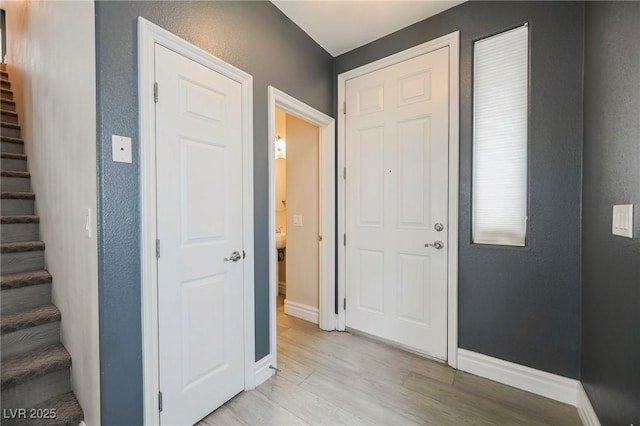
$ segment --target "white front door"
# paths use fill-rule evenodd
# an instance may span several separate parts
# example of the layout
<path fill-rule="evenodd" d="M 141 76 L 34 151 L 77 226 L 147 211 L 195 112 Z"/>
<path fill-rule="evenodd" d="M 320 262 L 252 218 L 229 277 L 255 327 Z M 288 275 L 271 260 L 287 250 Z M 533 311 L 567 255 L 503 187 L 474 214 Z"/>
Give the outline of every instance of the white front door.
<path fill-rule="evenodd" d="M 447 250 L 448 210 L 449 48 L 445 47 L 368 74 L 346 81 L 346 327 L 396 342 L 437 358 L 447 359 Z"/>
<path fill-rule="evenodd" d="M 159 377 L 163 405 L 160 417 L 162 425 L 192 425 L 244 389 L 243 259 L 241 111 L 241 84 L 166 48 L 155 44 L 155 75 L 159 90 L 159 100 L 156 106 L 157 232 L 160 243 L 158 270 Z M 226 260 L 233 252 L 238 252 L 237 261 Z"/>

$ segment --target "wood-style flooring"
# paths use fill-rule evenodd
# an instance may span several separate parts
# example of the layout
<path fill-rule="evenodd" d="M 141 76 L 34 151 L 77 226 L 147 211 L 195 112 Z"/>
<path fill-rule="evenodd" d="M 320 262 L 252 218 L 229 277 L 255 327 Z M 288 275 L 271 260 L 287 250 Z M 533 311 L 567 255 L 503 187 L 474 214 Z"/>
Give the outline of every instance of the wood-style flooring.
<path fill-rule="evenodd" d="M 243 392 L 201 421 L 199 425 L 540 425 L 581 425 L 577 410 L 573 407 L 453 369 L 443 364 L 420 357 L 364 337 L 347 333 L 320 331 L 316 325 L 284 314 L 281 300 L 278 302 L 278 373 L 253 391 Z"/>

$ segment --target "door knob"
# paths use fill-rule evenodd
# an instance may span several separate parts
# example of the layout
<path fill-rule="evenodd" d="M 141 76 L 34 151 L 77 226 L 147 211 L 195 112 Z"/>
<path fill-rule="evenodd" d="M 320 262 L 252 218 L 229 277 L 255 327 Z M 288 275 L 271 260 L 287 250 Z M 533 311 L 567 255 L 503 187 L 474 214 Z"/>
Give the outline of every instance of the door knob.
<path fill-rule="evenodd" d="M 433 243 L 427 243 L 426 242 L 425 247 L 433 247 L 437 249 L 438 250 L 442 249 L 444 247 L 444 243 L 442 241 L 438 240 Z"/>
<path fill-rule="evenodd" d="M 226 261 L 230 261 L 237 262 L 242 257 L 240 253 L 238 251 L 234 251 L 229 258 L 225 257 L 224 259 L 223 257 L 223 261 L 228 262 Z"/>
<path fill-rule="evenodd" d="M 436 223 L 434 226 L 435 231 L 439 232 L 443 231 L 444 227 L 445 226 L 441 223 Z"/>

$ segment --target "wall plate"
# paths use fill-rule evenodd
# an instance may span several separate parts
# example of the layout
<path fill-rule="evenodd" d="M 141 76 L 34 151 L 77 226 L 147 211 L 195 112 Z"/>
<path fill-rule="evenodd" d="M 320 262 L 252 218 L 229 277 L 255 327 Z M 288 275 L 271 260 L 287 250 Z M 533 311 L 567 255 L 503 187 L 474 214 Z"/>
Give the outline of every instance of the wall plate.
<path fill-rule="evenodd" d="M 612 226 L 612 234 L 615 235 L 629 238 L 633 238 L 633 204 L 629 204 L 625 205 L 613 205 Z"/>

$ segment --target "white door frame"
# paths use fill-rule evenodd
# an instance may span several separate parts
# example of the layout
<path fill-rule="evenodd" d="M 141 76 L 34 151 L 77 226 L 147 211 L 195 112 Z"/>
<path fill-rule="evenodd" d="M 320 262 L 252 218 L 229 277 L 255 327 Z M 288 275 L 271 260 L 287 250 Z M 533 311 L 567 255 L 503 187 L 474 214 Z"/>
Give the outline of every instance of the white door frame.
<path fill-rule="evenodd" d="M 244 364 L 245 390 L 253 389 L 255 385 L 254 284 L 253 155 L 253 101 L 252 76 L 230 65 L 143 18 L 138 16 L 138 71 L 139 127 L 141 230 L 141 279 L 142 339 L 144 406 L 144 424 L 155 425 L 160 423 L 158 405 L 159 379 L 158 350 L 158 304 L 157 291 L 158 283 L 156 249 L 157 227 L 156 204 L 156 173 L 154 75 L 154 44 L 159 44 L 241 84 L 242 119 L 243 203 L 243 248 L 247 257 L 243 260 L 244 296 Z"/>
<path fill-rule="evenodd" d="M 275 236 L 276 232 L 275 209 L 275 141 L 276 128 L 275 124 L 277 108 L 319 127 L 319 226 L 321 238 L 319 254 L 319 327 L 324 330 L 335 330 L 337 325 L 334 306 L 335 302 L 335 120 L 272 86 L 268 87 L 268 121 L 269 195 L 269 257 L 270 273 L 269 277 L 270 311 L 270 352 L 273 365 L 277 365 L 277 353 L 276 300 L 278 292 L 276 264 L 276 247 Z"/>
<path fill-rule="evenodd" d="M 448 274 L 447 363 L 455 369 L 457 366 L 458 332 L 458 209 L 459 183 L 459 30 L 447 35 L 351 70 L 338 75 L 338 110 L 343 118 L 346 95 L 346 81 L 387 67 L 444 47 L 449 47 L 449 82 L 449 170 L 448 181 L 449 185 L 448 206 Z M 344 244 L 338 244 L 338 300 L 342 301 L 346 295 L 346 252 Z M 338 184 L 338 199 L 340 204 L 338 211 L 338 235 L 343 236 L 346 231 L 346 183 L 343 175 Z M 345 120 L 338 121 L 338 170 L 344 170 L 346 159 L 346 129 Z M 338 330 L 346 330 L 346 317 L 343 303 L 338 303 Z"/>

